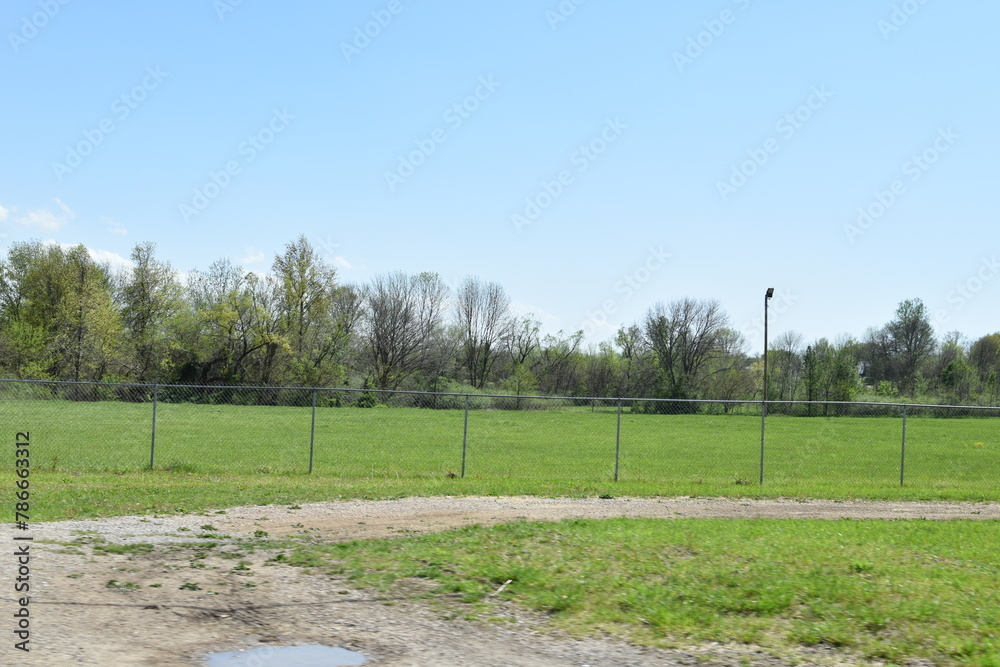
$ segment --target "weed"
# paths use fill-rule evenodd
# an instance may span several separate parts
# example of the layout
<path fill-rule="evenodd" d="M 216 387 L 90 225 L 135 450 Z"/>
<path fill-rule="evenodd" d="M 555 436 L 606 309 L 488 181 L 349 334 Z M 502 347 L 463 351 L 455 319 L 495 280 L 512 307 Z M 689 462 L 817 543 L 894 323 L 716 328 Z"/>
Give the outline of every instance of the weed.
<path fill-rule="evenodd" d="M 92 547 L 94 552 L 98 552 L 112 554 L 142 554 L 152 552 L 154 548 L 153 544 L 143 543 L 136 544 L 97 544 Z"/>

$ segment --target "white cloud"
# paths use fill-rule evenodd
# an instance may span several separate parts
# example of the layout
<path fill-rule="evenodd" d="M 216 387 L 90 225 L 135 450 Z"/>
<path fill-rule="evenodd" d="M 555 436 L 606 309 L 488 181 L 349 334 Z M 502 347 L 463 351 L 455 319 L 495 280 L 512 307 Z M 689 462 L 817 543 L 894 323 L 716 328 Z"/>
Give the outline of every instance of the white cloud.
<path fill-rule="evenodd" d="M 24 226 L 42 231 L 57 231 L 66 225 L 69 221 L 63 217 L 59 217 L 55 215 L 50 211 L 42 209 L 28 210 L 25 215 L 15 219 L 16 222 Z"/>
<path fill-rule="evenodd" d="M 95 249 L 85 246 L 90 256 L 96 263 L 100 264 L 107 263 L 114 269 L 126 269 L 134 266 L 132 261 L 114 252 L 99 249 Z M 74 244 L 58 242 L 52 239 L 43 241 L 43 245 L 53 245 L 61 247 L 65 251 L 71 250 L 79 244 Z"/>
<path fill-rule="evenodd" d="M 246 251 L 246 257 L 240 258 L 237 260 L 242 264 L 246 264 L 259 263 L 265 259 L 265 253 L 261 251 L 257 251 L 253 246 L 247 246 Z"/>
<path fill-rule="evenodd" d="M 132 261 L 116 253 L 110 251 L 88 248 L 88 252 L 94 261 L 98 263 L 108 263 L 114 268 L 130 268 L 134 265 Z"/>
<path fill-rule="evenodd" d="M 58 198 L 54 198 L 54 201 L 61 211 L 61 214 L 54 213 L 48 209 L 37 209 L 29 210 L 22 216 L 15 218 L 15 222 L 30 228 L 45 232 L 52 232 L 60 230 L 67 225 L 76 217 L 74 212 Z"/>
<path fill-rule="evenodd" d="M 341 244 L 333 242 L 332 238 L 328 236 L 318 240 L 318 245 L 323 252 L 325 259 L 336 266 L 346 270 L 355 268 L 344 256 L 336 254 L 336 251 L 341 248 Z"/>
<path fill-rule="evenodd" d="M 9 215 L 9 210 L 4 207 L 0 204 L 0 222 L 6 220 Z"/>
<path fill-rule="evenodd" d="M 52 200 L 59 206 L 59 208 L 63 211 L 65 215 L 71 219 L 75 217 L 75 213 L 59 198 L 57 197 Z"/>

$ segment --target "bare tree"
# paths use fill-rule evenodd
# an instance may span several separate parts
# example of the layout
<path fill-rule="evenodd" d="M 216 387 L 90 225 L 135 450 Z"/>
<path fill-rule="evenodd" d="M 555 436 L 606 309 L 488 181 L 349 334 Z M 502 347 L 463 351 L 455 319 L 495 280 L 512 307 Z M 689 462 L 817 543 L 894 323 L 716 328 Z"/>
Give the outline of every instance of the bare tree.
<path fill-rule="evenodd" d="M 411 276 L 398 273 L 376 276 L 365 291 L 366 351 L 370 363 L 373 382 L 378 389 L 397 389 L 425 364 L 427 354 L 434 338 L 441 326 L 448 295 L 448 288 L 436 273 L 427 273 Z"/>
<path fill-rule="evenodd" d="M 332 330 L 329 334 L 331 356 L 342 364 L 343 380 L 350 378 L 350 369 L 356 367 L 358 359 L 361 355 L 358 343 L 359 333 L 365 314 L 364 288 L 346 283 L 337 287 L 334 292 L 331 309 Z"/>
<path fill-rule="evenodd" d="M 761 374 L 756 373 L 752 370 L 747 351 L 747 343 L 745 337 L 737 330 L 726 328 L 719 332 L 717 343 L 711 357 L 705 364 L 700 374 L 699 385 L 700 392 L 704 398 L 722 399 L 731 401 L 752 395 L 758 386 Z M 727 403 L 722 406 L 724 411 L 729 412 L 735 405 L 731 403 Z"/>
<path fill-rule="evenodd" d="M 583 337 L 583 331 L 578 331 L 570 335 L 565 335 L 561 330 L 555 335 L 546 335 L 542 341 L 538 372 L 539 383 L 543 391 L 550 394 L 570 394 L 576 391 L 581 381 L 580 374 L 581 357 L 579 350 Z"/>
<path fill-rule="evenodd" d="M 592 346 L 585 352 L 583 356 L 585 391 L 589 396 L 609 397 L 613 395 L 620 361 L 620 357 L 611 343 L 603 341 L 596 348 Z"/>
<path fill-rule="evenodd" d="M 659 302 L 647 312 L 644 324 L 644 335 L 656 356 L 661 376 L 661 394 L 668 398 L 690 398 L 695 397 L 702 379 L 701 373 L 709 361 L 723 354 L 729 320 L 718 301 L 686 299 L 671 302 L 668 307 Z"/>
<path fill-rule="evenodd" d="M 621 362 L 614 392 L 618 397 L 640 397 L 649 395 L 655 381 L 656 372 L 651 360 L 652 356 L 651 352 L 638 324 L 633 324 L 628 327 L 620 327 L 614 340 L 614 345 L 619 351 Z"/>
<path fill-rule="evenodd" d="M 539 334 L 541 323 L 530 316 L 526 315 L 512 325 L 509 335 L 506 340 L 507 348 L 507 353 L 513 366 L 525 366 L 540 346 Z"/>
<path fill-rule="evenodd" d="M 487 381 L 513 327 L 513 319 L 510 313 L 510 299 L 501 285 L 495 282 L 484 283 L 473 277 L 467 277 L 458 290 L 456 309 L 457 324 L 461 327 L 463 339 L 462 353 L 470 384 L 481 389 Z"/>
<path fill-rule="evenodd" d="M 769 390 L 774 389 L 770 394 L 780 401 L 794 400 L 803 366 L 802 349 L 804 339 L 802 335 L 792 330 L 779 335 L 771 346 L 770 352 L 773 356 L 769 360 L 770 367 L 769 372 Z"/>

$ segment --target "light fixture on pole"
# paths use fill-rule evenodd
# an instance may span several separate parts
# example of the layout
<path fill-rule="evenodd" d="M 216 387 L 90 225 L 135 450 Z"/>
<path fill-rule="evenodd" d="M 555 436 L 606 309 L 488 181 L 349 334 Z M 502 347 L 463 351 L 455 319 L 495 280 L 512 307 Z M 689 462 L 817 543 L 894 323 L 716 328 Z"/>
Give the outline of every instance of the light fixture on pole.
<path fill-rule="evenodd" d="M 768 392 L 768 302 L 773 296 L 775 288 L 771 287 L 766 290 L 764 301 L 764 343 L 763 366 L 763 392 L 762 411 L 760 465 L 759 483 L 763 486 L 764 476 L 765 433 L 765 427 L 767 410 Z"/>
<path fill-rule="evenodd" d="M 766 289 L 764 304 L 764 355 L 763 359 L 764 363 L 764 380 L 763 399 L 766 405 L 768 398 L 768 366 L 767 362 L 768 358 L 768 301 L 773 297 L 774 287 Z"/>

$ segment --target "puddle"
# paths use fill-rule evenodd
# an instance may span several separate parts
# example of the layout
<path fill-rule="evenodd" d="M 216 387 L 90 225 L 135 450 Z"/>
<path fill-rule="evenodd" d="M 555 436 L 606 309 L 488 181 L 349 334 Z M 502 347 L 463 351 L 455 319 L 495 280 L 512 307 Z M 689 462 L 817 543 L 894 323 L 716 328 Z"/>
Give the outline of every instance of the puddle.
<path fill-rule="evenodd" d="M 361 654 L 350 650 L 319 645 L 307 645 L 305 646 L 279 647 L 267 646 L 241 652 L 217 653 L 206 656 L 206 664 L 210 667 L 265 667 L 271 665 L 276 667 L 347 667 L 366 664 L 366 658 Z"/>

